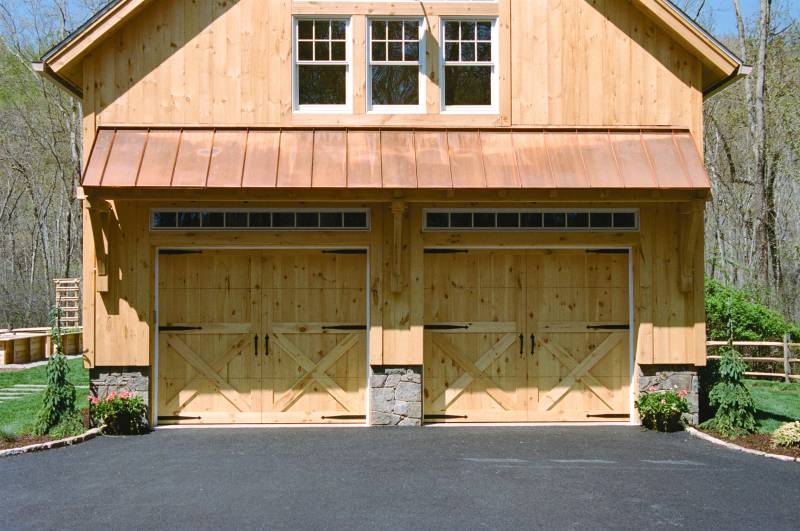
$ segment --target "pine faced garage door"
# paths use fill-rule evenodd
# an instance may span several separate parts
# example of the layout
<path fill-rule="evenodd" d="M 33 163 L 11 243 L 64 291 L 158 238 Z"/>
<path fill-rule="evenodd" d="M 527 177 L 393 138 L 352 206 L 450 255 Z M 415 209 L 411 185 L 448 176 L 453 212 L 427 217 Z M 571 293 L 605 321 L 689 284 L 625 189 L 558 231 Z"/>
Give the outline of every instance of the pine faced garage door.
<path fill-rule="evenodd" d="M 203 251 L 163 251 L 159 256 L 159 304 L 158 411 L 159 423 L 313 423 L 358 422 L 365 420 L 366 350 L 366 254 L 352 251 Z"/>
<path fill-rule="evenodd" d="M 425 255 L 425 420 L 450 422 L 619 420 L 629 418 L 628 252 L 615 251 L 530 251 L 428 250 Z"/>

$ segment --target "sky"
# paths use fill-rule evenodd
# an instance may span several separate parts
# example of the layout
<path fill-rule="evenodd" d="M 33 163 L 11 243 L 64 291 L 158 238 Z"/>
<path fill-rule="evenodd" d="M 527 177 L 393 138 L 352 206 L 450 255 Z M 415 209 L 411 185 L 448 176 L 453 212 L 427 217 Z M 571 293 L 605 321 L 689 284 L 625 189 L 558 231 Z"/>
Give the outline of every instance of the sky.
<path fill-rule="evenodd" d="M 732 0 L 706 0 L 700 22 L 717 36 L 736 34 L 736 21 Z M 773 10 L 777 9 L 786 10 L 788 15 L 796 19 L 800 18 L 800 0 L 773 0 Z M 759 8 L 759 0 L 740 0 L 742 10 L 745 18 L 754 20 L 757 16 Z M 675 4 L 681 4 L 677 0 Z M 690 13 L 693 17 L 696 13 Z"/>

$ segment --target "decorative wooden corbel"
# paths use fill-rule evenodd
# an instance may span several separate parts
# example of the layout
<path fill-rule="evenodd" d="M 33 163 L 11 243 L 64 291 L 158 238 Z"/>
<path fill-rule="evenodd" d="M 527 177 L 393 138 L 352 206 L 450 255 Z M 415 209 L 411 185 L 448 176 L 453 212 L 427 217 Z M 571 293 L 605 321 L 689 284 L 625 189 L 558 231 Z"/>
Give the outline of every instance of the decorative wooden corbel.
<path fill-rule="evenodd" d="M 94 237 L 95 257 L 96 264 L 95 269 L 95 288 L 97 292 L 104 293 L 109 291 L 109 278 L 108 274 L 109 266 L 109 226 L 111 214 L 109 202 L 103 201 L 93 201 L 88 205 L 90 216 L 94 214 L 93 218 L 92 229 Z"/>
<path fill-rule="evenodd" d="M 680 207 L 679 211 L 681 220 L 680 226 L 682 226 L 680 242 L 680 290 L 685 293 L 692 291 L 694 286 L 695 266 L 696 257 L 695 252 L 698 239 L 703 229 L 704 213 L 704 206 L 702 202 L 694 201 Z"/>
<path fill-rule="evenodd" d="M 391 209 L 393 216 L 393 236 L 391 276 L 391 293 L 398 293 L 402 291 L 402 247 L 403 219 L 406 208 L 405 202 L 401 200 L 393 200 Z"/>

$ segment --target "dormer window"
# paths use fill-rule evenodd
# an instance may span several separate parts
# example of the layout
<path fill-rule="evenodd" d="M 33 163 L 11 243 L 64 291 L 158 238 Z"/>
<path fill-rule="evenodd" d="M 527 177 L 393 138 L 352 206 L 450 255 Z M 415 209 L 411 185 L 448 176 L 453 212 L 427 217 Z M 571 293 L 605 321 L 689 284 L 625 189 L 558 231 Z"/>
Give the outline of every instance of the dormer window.
<path fill-rule="evenodd" d="M 300 111 L 323 112 L 349 112 L 351 105 L 351 51 L 350 20 L 346 18 L 296 18 L 295 22 L 294 79 L 294 109 Z"/>
<path fill-rule="evenodd" d="M 443 19 L 441 40 L 443 44 L 441 61 L 442 65 L 442 93 L 443 111 L 470 113 L 481 112 L 498 112 L 498 49 L 496 20 L 464 19 Z"/>
<path fill-rule="evenodd" d="M 367 83 L 369 110 L 375 112 L 423 112 L 425 79 L 424 72 L 424 44 L 422 23 L 421 19 L 369 19 L 369 31 L 368 58 L 369 62 Z"/>

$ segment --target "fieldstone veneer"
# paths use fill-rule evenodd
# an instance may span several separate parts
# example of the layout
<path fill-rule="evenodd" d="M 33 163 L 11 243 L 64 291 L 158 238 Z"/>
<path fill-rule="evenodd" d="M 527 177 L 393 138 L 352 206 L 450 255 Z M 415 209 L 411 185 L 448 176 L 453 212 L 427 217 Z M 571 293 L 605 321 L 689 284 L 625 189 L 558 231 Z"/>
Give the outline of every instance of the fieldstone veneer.
<path fill-rule="evenodd" d="M 660 391 L 665 390 L 673 390 L 677 391 L 684 390 L 688 391 L 687 400 L 689 404 L 689 413 L 684 416 L 685 421 L 696 426 L 699 422 L 699 381 L 697 371 L 694 366 L 680 365 L 671 366 L 659 365 L 644 365 L 639 367 L 638 391 L 640 395 L 652 387 Z"/>
<path fill-rule="evenodd" d="M 401 367 L 393 366 L 373 366 L 370 381 L 370 424 L 374 426 L 422 426 L 422 366 Z"/>
<path fill-rule="evenodd" d="M 149 367 L 141 367 L 101 366 L 90 369 L 90 387 L 92 395 L 101 398 L 105 398 L 112 392 L 116 392 L 127 391 L 143 398 L 146 404 L 149 406 Z"/>

